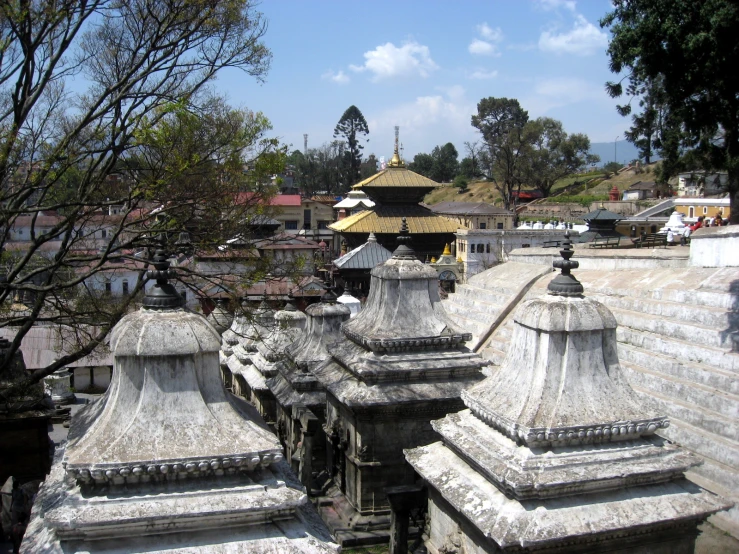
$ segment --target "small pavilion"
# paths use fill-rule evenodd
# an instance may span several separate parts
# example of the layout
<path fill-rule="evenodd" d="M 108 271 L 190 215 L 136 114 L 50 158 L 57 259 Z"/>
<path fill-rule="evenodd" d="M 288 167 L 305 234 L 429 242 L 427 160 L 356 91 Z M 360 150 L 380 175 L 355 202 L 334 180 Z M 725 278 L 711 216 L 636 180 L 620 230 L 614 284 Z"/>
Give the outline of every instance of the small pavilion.
<path fill-rule="evenodd" d="M 445 244 L 455 242 L 454 234 L 460 226 L 457 222 L 447 217 L 437 214 L 430 209 L 420 204 L 428 193 L 442 185 L 408 169 L 400 157 L 397 132 L 396 128 L 394 155 L 388 164 L 387 168 L 356 184 L 351 188 L 364 192 L 376 204 L 373 208 L 361 211 L 332 224 L 329 228 L 339 233 L 347 243 L 349 249 L 353 249 L 367 242 L 370 233 L 374 233 L 379 244 L 391 251 L 397 247 L 397 231 L 400 227 L 402 218 L 406 219 L 410 237 L 416 254 L 422 259 L 436 255 L 443 250 Z"/>

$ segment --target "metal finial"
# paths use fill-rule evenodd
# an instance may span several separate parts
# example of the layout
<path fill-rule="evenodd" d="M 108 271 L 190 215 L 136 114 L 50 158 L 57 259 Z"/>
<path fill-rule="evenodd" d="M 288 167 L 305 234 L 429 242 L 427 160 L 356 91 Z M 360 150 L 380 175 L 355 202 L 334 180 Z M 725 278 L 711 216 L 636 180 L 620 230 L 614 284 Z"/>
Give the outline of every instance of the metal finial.
<path fill-rule="evenodd" d="M 324 283 L 326 290 L 326 294 L 325 292 L 320 301 L 324 303 L 332 304 L 336 303 L 337 299 L 334 289 L 332 285 L 329 272 L 327 272 L 326 277 Z"/>
<path fill-rule="evenodd" d="M 571 273 L 571 269 L 575 269 L 579 267 L 579 262 L 570 259 L 574 255 L 569 229 L 565 233 L 564 247 L 560 252 L 562 259 L 558 259 L 553 262 L 553 267 L 561 269 L 561 274 L 556 276 L 548 285 L 548 290 L 549 294 L 563 296 L 579 296 L 583 294 L 584 290 L 582 285 Z"/>
<path fill-rule="evenodd" d="M 177 248 L 177 252 L 184 255 L 188 255 L 192 253 L 193 247 L 191 237 L 189 232 L 185 231 L 180 231 L 178 239 L 175 243 L 175 247 Z"/>
<path fill-rule="evenodd" d="M 143 307 L 151 309 L 172 309 L 181 307 L 183 303 L 183 298 L 168 280 L 175 276 L 170 269 L 170 263 L 164 250 L 160 248 L 156 250 L 152 263 L 155 269 L 147 271 L 147 277 L 150 279 L 156 279 L 156 283 L 146 294 L 143 301 Z"/>
<path fill-rule="evenodd" d="M 409 231 L 406 218 L 403 216 L 401 228 L 397 240 L 398 245 L 393 254 L 393 258 L 400 259 L 416 259 L 415 253 L 410 245 L 412 241 Z"/>

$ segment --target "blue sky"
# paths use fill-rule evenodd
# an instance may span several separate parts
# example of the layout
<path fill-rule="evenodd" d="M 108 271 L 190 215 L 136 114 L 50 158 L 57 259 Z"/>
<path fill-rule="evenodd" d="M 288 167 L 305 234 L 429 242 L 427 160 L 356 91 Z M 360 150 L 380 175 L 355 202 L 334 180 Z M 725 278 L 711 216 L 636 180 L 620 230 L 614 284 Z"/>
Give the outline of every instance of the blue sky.
<path fill-rule="evenodd" d="M 603 83 L 614 78 L 608 68 L 608 31 L 600 29 L 598 20 L 610 10 L 609 0 L 568 0 L 410 1 L 334 1 L 264 0 L 259 8 L 270 22 L 264 41 L 273 53 L 272 65 L 264 85 L 235 70 L 221 75 L 215 85 L 235 105 L 266 113 L 282 141 L 302 150 L 304 132 L 311 148 L 332 140 L 333 129 L 346 108 L 354 103 L 363 113 L 371 129 L 364 153 L 389 158 L 392 154 L 394 125 L 399 125 L 404 157 L 410 161 L 417 152 L 429 152 L 437 145 L 453 142 L 463 158 L 465 141 L 479 140 L 479 135 L 469 122 L 479 100 L 488 96 L 517 98 L 532 118 L 546 116 L 562 120 L 567 133 L 585 132 L 593 142 L 612 142 L 629 127 L 629 119 L 617 115 L 614 101 L 605 92 Z"/>

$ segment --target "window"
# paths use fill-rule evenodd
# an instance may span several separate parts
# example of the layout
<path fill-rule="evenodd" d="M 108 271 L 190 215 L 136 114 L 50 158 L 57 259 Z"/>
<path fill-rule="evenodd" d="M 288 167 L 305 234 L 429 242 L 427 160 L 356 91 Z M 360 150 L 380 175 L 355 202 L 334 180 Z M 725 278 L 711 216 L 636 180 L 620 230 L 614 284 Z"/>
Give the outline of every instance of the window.
<path fill-rule="evenodd" d="M 320 230 L 324 230 L 328 228 L 329 222 L 327 221 L 318 221 L 318 229 Z"/>
<path fill-rule="evenodd" d="M 504 224 L 502 222 L 498 222 L 500 223 L 497 223 L 497 229 L 503 230 L 502 229 L 504 228 Z"/>
<path fill-rule="evenodd" d="M 530 246 L 530 244 L 527 244 L 525 243 L 520 246 L 523 248 L 529 248 Z"/>
<path fill-rule="evenodd" d="M 123 294 L 128 294 L 129 292 L 129 284 L 127 279 L 124 279 L 122 282 L 122 290 Z"/>
<path fill-rule="evenodd" d="M 107 293 L 111 293 L 112 289 L 112 285 L 110 281 L 106 279 L 105 284 L 105 292 Z"/>
<path fill-rule="evenodd" d="M 705 206 L 703 208 L 703 215 L 706 215 L 708 212 L 708 208 L 709 207 Z"/>
<path fill-rule="evenodd" d="M 486 223 L 481 221 L 479 229 L 480 228 L 482 230 L 486 229 Z"/>
<path fill-rule="evenodd" d="M 490 249 L 490 243 L 487 243 L 486 246 L 486 253 L 488 253 L 489 254 L 491 250 Z"/>
<path fill-rule="evenodd" d="M 304 225 L 303 225 L 305 229 L 310 229 L 311 227 L 311 219 L 312 221 L 311 213 L 311 209 L 304 209 Z"/>
<path fill-rule="evenodd" d="M 101 232 L 101 238 L 106 238 L 107 233 L 105 229 L 102 229 Z"/>
<path fill-rule="evenodd" d="M 181 294 L 183 301 L 187 302 L 187 291 L 185 290 L 183 290 Z"/>
<path fill-rule="evenodd" d="M 694 207 L 692 206 L 689 207 L 689 212 L 688 216 L 689 218 L 693 218 L 694 216 Z"/>
<path fill-rule="evenodd" d="M 285 229 L 288 230 L 297 230 L 298 228 L 298 221 L 296 220 L 287 220 L 289 221 L 285 221 Z"/>
<path fill-rule="evenodd" d="M 484 245 L 481 243 L 477 245 L 477 253 L 483 253 L 484 251 Z"/>

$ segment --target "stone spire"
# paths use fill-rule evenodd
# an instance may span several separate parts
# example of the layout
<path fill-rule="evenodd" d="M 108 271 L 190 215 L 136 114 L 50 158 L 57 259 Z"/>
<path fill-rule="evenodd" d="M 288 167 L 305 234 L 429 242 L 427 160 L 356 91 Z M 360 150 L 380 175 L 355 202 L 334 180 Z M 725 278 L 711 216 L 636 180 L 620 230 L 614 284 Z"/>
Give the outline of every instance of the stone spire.
<path fill-rule="evenodd" d="M 435 269 L 419 261 L 411 245 L 407 222 L 403 219 L 398 239 L 398 246 L 390 259 L 372 269 L 369 296 L 362 311 L 342 326 L 344 337 L 327 346 L 331 357 L 312 371 L 327 390 L 324 428 L 331 441 L 331 465 L 334 484 L 345 496 L 334 498 L 333 513 L 340 513 L 341 523 L 337 528 L 355 530 L 370 528 L 377 533 L 386 532 L 389 525 L 389 501 L 384 488 L 390 484 L 410 484 L 409 474 L 401 462 L 403 449 L 425 444 L 434 439 L 430 421 L 462 408 L 461 391 L 482 379 L 481 370 L 488 363 L 463 345 L 472 336 L 456 329 L 448 320 L 439 298 L 438 276 Z"/>
<path fill-rule="evenodd" d="M 297 341 L 286 347 L 286 353 L 289 359 L 304 372 L 308 372 L 314 367 L 329 357 L 326 346 L 331 343 L 341 339 L 341 324 L 350 318 L 350 308 L 336 302 L 337 298 L 332 287 L 328 283 L 327 292 L 323 296 L 321 302 L 308 307 L 305 312 L 308 317 L 304 335 Z"/>
<path fill-rule="evenodd" d="M 273 330 L 266 339 L 260 342 L 257 346 L 258 352 L 269 362 L 276 362 L 282 359 L 285 348 L 298 339 L 302 334 L 307 321 L 307 316 L 295 307 L 294 300 L 290 298 L 283 309 L 274 314 L 274 325 Z"/>
<path fill-rule="evenodd" d="M 175 480 L 186 475 L 189 479 L 253 469 L 260 465 L 266 466 L 282 459 L 281 450 L 273 437 L 251 421 L 245 421 L 240 413 L 231 406 L 222 385 L 218 368 L 218 356 L 221 340 L 217 333 L 202 316 L 183 310 L 180 296 L 168 281 L 171 275 L 166 257 L 158 251 L 155 262 L 157 285 L 140 311 L 128 315 L 112 330 L 110 344 L 114 359 L 114 373 L 108 394 L 95 405 L 96 417 L 87 421 L 94 424 L 70 434 L 72 438 L 65 457 L 65 467 L 68 474 L 83 483 L 98 484 L 118 484 Z"/>
<path fill-rule="evenodd" d="M 110 344 L 114 360 L 113 379 L 106 395 L 74 416 L 61 463 L 56 463 L 38 495 L 38 505 L 23 542 L 25 552 L 109 551 L 160 552 L 184 549 L 195 554 L 226 550 L 236 552 L 336 552 L 326 529 L 316 523 L 316 514 L 285 463 L 279 442 L 252 410 L 226 392 L 221 381 L 218 358 L 221 338 L 204 317 L 175 306 L 177 293 L 169 283 L 169 265 L 158 256 L 155 260 L 157 288 L 143 308 L 124 317 L 112 331 Z"/>
<path fill-rule="evenodd" d="M 669 425 L 667 418 L 647 410 L 623 376 L 617 355 L 616 319 L 606 306 L 585 296 L 582 286 L 570 271 L 576 267 L 568 237 L 555 266 L 563 271 L 550 282 L 547 295 L 523 302 L 514 313 L 515 325 L 506 359 L 494 374 L 461 394 L 467 409 L 432 423 L 443 441 L 404 452 L 408 461 L 429 486 L 429 498 L 444 498 L 432 516 L 429 550 L 442 550 L 446 536 L 463 543 L 482 536 L 484 544 L 475 543 L 479 551 L 538 550 L 630 552 L 644 548 L 651 552 L 691 552 L 697 525 L 709 515 L 726 507 L 719 499 L 687 482 L 683 473 L 701 462 L 693 455 L 654 434 Z"/>
<path fill-rule="evenodd" d="M 563 271 L 548 284 L 548 295 L 525 302 L 516 312 L 510 352 L 495 379 L 489 379 L 463 394 L 463 399 L 473 413 L 520 444 L 541 447 L 588 444 L 631 439 L 654 434 L 659 429 L 670 425 L 666 417 L 653 415 L 645 409 L 622 375 L 617 355 L 616 320 L 606 306 L 583 295 L 583 287 L 571 272 L 579 263 L 570 259 L 573 253 L 567 234 L 565 245 L 554 265 Z"/>
<path fill-rule="evenodd" d="M 233 320 L 233 315 L 229 313 L 226 307 L 226 299 L 222 298 L 215 299 L 216 305 L 207 318 L 207 320 L 222 336 L 230 327 Z"/>
<path fill-rule="evenodd" d="M 372 270 L 370 292 L 364 309 L 343 327 L 344 334 L 354 342 L 374 352 L 394 352 L 450 349 L 463 346 L 466 341 L 471 340 L 471 334 L 458 331 L 449 320 L 441 307 L 438 291 L 438 275 L 435 269 L 420 262 L 411 246 L 406 219 L 403 218 L 395 250 L 391 259 Z"/>

